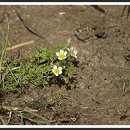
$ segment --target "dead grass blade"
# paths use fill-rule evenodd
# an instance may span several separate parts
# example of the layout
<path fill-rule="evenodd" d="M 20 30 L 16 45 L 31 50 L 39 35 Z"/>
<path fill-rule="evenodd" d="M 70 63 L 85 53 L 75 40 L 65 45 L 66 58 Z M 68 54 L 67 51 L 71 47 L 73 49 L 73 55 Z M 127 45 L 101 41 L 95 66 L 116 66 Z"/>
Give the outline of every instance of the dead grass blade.
<path fill-rule="evenodd" d="M 14 112 L 10 111 L 9 113 L 9 117 L 7 122 L 7 126 L 9 124 L 12 116 L 12 113 Z"/>
<path fill-rule="evenodd" d="M 7 125 L 6 121 L 4 120 L 2 116 L 0 116 L 0 121 L 1 121 L 3 125 Z"/>
<path fill-rule="evenodd" d="M 27 42 L 26 42 L 15 45 L 11 47 L 9 47 L 6 49 L 7 51 L 15 49 L 20 47 L 34 43 L 34 41 L 32 40 Z"/>

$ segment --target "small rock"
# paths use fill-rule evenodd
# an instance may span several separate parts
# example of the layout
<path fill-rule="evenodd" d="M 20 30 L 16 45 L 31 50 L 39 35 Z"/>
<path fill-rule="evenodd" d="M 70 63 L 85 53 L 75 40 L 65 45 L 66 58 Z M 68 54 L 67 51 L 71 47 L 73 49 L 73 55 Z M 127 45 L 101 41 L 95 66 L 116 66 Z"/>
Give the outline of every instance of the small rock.
<path fill-rule="evenodd" d="M 64 12 L 60 12 L 59 15 L 61 16 L 67 14 Z"/>

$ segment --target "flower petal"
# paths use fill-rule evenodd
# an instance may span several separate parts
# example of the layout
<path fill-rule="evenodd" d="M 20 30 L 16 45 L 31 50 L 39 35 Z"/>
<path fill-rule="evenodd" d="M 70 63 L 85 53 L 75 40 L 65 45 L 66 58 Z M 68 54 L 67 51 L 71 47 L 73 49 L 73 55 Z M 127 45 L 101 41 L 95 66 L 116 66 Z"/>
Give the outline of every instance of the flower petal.
<path fill-rule="evenodd" d="M 64 49 L 63 51 L 61 48 L 60 53 L 64 53 Z"/>
<path fill-rule="evenodd" d="M 77 58 L 76 54 L 74 57 Z"/>
<path fill-rule="evenodd" d="M 54 64 L 53 69 L 57 69 L 57 66 L 55 65 Z"/>
<path fill-rule="evenodd" d="M 74 54 L 77 55 L 78 51 L 77 52 L 75 49 Z"/>
<path fill-rule="evenodd" d="M 67 55 L 67 51 L 65 51 L 64 54 Z"/>
<path fill-rule="evenodd" d="M 61 71 L 62 71 L 62 67 L 57 68 Z"/>
<path fill-rule="evenodd" d="M 62 74 L 62 71 L 60 70 L 59 74 Z"/>
<path fill-rule="evenodd" d="M 58 74 L 54 74 L 57 76 L 58 76 Z"/>
<path fill-rule="evenodd" d="M 56 54 L 58 57 L 60 53 L 58 52 L 56 52 Z"/>
<path fill-rule="evenodd" d="M 55 70 L 56 69 L 52 69 L 53 74 Z"/>
<path fill-rule="evenodd" d="M 68 58 L 66 57 L 65 55 L 64 59 Z"/>
<path fill-rule="evenodd" d="M 59 60 L 62 60 L 62 58 L 58 57 Z"/>

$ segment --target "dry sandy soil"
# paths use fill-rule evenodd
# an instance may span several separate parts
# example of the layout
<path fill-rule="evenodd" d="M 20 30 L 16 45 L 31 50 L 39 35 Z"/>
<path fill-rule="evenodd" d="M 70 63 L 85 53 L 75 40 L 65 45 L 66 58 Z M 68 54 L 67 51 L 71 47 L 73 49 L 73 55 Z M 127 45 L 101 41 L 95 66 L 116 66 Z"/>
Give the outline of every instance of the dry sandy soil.
<path fill-rule="evenodd" d="M 38 113 L 47 117 L 50 122 L 42 123 L 43 122 L 37 123 L 32 121 L 24 120 L 24 124 L 34 125 L 32 124 L 72 125 L 130 125 L 130 85 L 128 81 L 128 77 L 130 74 L 130 62 L 127 56 L 130 54 L 130 20 L 126 18 L 126 11 L 122 18 L 121 15 L 124 6 L 99 6 L 106 12 L 104 13 L 91 6 L 53 6 L 27 6 L 0 6 L 0 24 L 4 24 L 4 20 L 5 13 L 8 14 L 10 25 L 10 43 L 13 45 L 29 41 L 34 40 L 33 44 L 16 49 L 8 52 L 10 58 L 18 54 L 22 58 L 24 57 L 25 53 L 33 51 L 40 47 L 51 47 L 60 42 L 66 42 L 71 39 L 71 43 L 78 49 L 78 58 L 80 62 L 79 68 L 77 70 L 77 76 L 76 80 L 77 82 L 69 91 L 64 87 L 53 86 L 46 88 L 38 88 L 40 87 L 33 88 L 29 87 L 24 89 L 20 94 L 16 93 L 11 93 L 1 94 L 0 100 L 2 106 L 12 106 L 13 108 L 18 107 L 22 108 L 27 107 L 38 110 Z M 19 116 L 14 112 L 11 117 L 9 124 L 17 125 L 21 123 Z M 51 106 L 47 105 L 50 98 L 56 102 Z M 8 119 L 8 115 L 0 111 L 1 116 L 6 119 Z M 16 10 L 23 20 L 23 21 L 17 16 Z"/>

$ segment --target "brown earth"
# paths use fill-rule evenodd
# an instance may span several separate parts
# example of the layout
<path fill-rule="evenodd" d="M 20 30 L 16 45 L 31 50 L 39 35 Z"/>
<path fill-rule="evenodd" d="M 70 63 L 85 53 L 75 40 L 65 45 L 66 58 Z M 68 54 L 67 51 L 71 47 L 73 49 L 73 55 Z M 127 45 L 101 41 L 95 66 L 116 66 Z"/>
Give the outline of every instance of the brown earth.
<path fill-rule="evenodd" d="M 44 124 L 75 125 L 130 125 L 130 85 L 128 81 L 128 77 L 130 74 L 130 61 L 124 57 L 129 56 L 130 44 L 130 20 L 126 18 L 126 11 L 122 18 L 121 15 L 124 6 L 98 6 L 105 10 L 105 13 L 100 12 L 91 6 L 53 6 L 27 6 L 1 6 L 0 17 L 1 25 L 4 24 L 4 19 L 5 14 L 8 14 L 10 25 L 10 43 L 13 45 L 29 41 L 34 40 L 33 44 L 9 51 L 8 53 L 10 58 L 14 57 L 15 55 L 20 54 L 20 58 L 24 57 L 25 53 L 34 51 L 37 47 L 51 47 L 60 42 L 67 42 L 67 40 L 71 40 L 72 44 L 78 49 L 78 58 L 80 62 L 80 66 L 77 70 L 77 85 L 68 90 L 64 87 L 53 86 L 46 88 L 25 88 L 20 94 L 12 93 L 4 94 L 1 98 L 1 105 L 6 106 L 18 107 L 22 108 L 27 107 L 38 110 L 38 114 L 46 116 L 51 121 Z M 20 119 L 14 111 L 9 124 L 17 125 L 15 124 L 20 124 Z M 29 121 L 25 120 L 25 124 L 36 124 Z M 48 105 L 50 98 L 54 103 L 50 106 Z M 8 119 L 8 115 L 1 114 L 3 118 Z M 23 23 L 16 13 L 16 10 L 23 20 Z"/>

